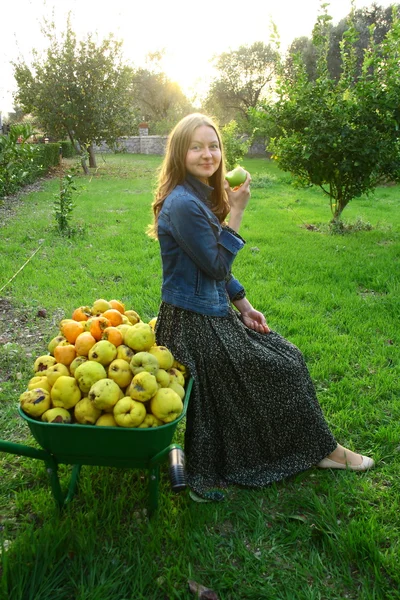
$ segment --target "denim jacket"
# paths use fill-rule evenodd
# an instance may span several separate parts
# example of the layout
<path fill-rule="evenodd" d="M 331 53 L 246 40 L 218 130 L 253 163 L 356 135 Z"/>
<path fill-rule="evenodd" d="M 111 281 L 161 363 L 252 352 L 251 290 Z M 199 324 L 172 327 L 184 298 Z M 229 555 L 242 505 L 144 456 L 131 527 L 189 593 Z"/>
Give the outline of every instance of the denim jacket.
<path fill-rule="evenodd" d="M 243 286 L 231 274 L 231 267 L 237 253 L 244 246 L 245 240 L 222 226 L 210 208 L 209 198 L 212 188 L 188 174 L 186 180 L 169 194 L 164 202 L 158 218 L 158 237 L 160 246 L 163 270 L 162 300 L 170 304 L 199 313 L 214 316 L 226 316 L 229 310 L 230 302 L 238 293 L 244 296 Z"/>

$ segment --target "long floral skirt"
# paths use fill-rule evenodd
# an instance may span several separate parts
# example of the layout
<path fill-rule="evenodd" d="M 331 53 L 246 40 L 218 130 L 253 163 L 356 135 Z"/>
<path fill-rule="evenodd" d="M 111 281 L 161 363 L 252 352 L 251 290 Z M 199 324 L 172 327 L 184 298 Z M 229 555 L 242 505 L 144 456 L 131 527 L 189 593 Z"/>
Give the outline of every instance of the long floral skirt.
<path fill-rule="evenodd" d="M 202 497 L 216 499 L 221 496 L 211 490 L 234 484 L 251 487 L 262 487 L 305 470 L 316 464 L 335 449 L 336 442 L 325 420 L 316 396 L 315 390 L 302 354 L 297 347 L 275 332 L 260 334 L 246 327 L 232 308 L 227 317 L 211 317 L 162 303 L 157 320 L 156 337 L 157 343 L 168 347 L 176 359 L 188 368 L 194 381 L 186 418 L 185 441 L 186 471 L 189 486 Z"/>

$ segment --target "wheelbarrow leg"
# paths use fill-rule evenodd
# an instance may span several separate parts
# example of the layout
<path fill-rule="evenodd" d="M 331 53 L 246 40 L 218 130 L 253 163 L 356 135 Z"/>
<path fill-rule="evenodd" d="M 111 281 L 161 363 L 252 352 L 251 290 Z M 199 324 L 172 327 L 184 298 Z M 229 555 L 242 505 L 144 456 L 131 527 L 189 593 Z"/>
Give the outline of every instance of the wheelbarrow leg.
<path fill-rule="evenodd" d="M 55 460 L 51 456 L 45 460 L 47 474 L 48 474 L 50 481 L 51 488 L 54 499 L 57 505 L 57 508 L 61 510 L 64 504 L 64 496 L 61 487 L 58 475 L 58 466 Z"/>
<path fill-rule="evenodd" d="M 65 505 L 71 501 L 75 493 L 77 485 L 79 478 L 81 467 L 82 465 L 78 464 L 73 466 L 67 494 L 64 501 L 64 505 Z"/>
<path fill-rule="evenodd" d="M 58 466 L 55 460 L 51 459 L 46 461 L 46 468 L 50 481 L 53 496 L 59 510 L 63 509 L 73 498 L 76 488 L 80 472 L 81 465 L 73 465 L 72 472 L 66 496 L 62 491 L 58 474 Z"/>
<path fill-rule="evenodd" d="M 174 491 L 180 491 L 186 487 L 186 480 L 184 470 L 184 454 L 182 448 L 178 445 L 172 444 L 153 456 L 148 467 L 149 473 L 149 483 L 148 487 L 149 499 L 149 509 L 150 515 L 158 508 L 158 490 L 160 474 L 160 465 L 169 455 L 170 469 L 170 475 L 172 487 Z"/>

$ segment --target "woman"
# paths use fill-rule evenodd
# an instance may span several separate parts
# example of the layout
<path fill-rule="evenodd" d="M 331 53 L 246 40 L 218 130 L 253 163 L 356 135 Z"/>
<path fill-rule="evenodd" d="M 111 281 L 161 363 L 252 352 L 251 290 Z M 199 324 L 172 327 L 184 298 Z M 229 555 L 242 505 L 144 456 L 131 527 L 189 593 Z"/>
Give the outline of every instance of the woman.
<path fill-rule="evenodd" d="M 153 206 L 154 220 L 148 234 L 159 239 L 163 269 L 162 300 L 156 327 L 157 344 L 168 346 L 178 361 L 187 366 L 194 380 L 187 414 L 185 448 L 188 483 L 197 499 L 220 500 L 224 495 L 212 488 L 236 484 L 254 487 L 261 487 L 314 466 L 363 471 L 373 466 L 373 461 L 337 444 L 322 414 L 309 373 L 301 353 L 294 345 L 269 329 L 263 314 L 252 307 L 241 284 L 231 273 L 232 262 L 245 243 L 238 232 L 250 195 L 250 174 L 241 187 L 232 191 L 225 180 L 221 139 L 217 126 L 205 115 L 191 114 L 180 121 L 170 135 Z M 229 225 L 224 221 L 229 213 Z"/>

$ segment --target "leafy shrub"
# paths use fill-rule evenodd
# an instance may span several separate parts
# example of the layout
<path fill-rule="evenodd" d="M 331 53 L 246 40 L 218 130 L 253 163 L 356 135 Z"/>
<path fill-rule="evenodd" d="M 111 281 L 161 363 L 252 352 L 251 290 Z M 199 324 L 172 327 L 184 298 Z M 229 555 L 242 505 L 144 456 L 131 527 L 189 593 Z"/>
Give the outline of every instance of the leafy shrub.
<path fill-rule="evenodd" d="M 11 126 L 8 136 L 0 136 L 0 196 L 6 196 L 14 193 L 21 187 L 35 180 L 38 174 L 38 164 L 35 159 L 38 152 L 38 145 L 33 145 L 28 143 L 28 139 L 35 133 L 29 124 L 18 124 Z"/>
<path fill-rule="evenodd" d="M 39 143 L 35 159 L 39 173 L 43 174 L 47 173 L 51 167 L 56 167 L 59 163 L 59 150 L 60 144 L 56 143 L 49 143 L 47 144 L 40 144 Z"/>
<path fill-rule="evenodd" d="M 69 170 L 60 181 L 60 191 L 54 194 L 54 212 L 57 223 L 57 229 L 60 234 L 67 237 L 72 237 L 77 231 L 77 229 L 71 225 L 72 212 L 75 206 L 73 195 L 78 189 L 75 180 L 78 168 L 76 167 Z"/>
<path fill-rule="evenodd" d="M 359 216 L 354 223 L 347 223 L 341 220 L 332 220 L 329 224 L 329 232 L 333 235 L 343 235 L 349 233 L 360 231 L 371 231 L 373 228 L 372 224 L 368 221 L 366 222 Z"/>
<path fill-rule="evenodd" d="M 58 146 L 61 146 L 62 156 L 64 158 L 71 158 L 75 156 L 76 154 L 75 148 L 74 148 L 73 144 L 69 141 L 64 140 L 58 143 Z"/>

